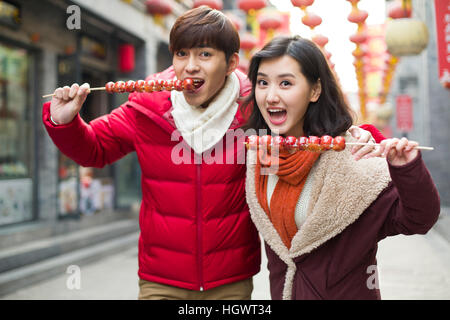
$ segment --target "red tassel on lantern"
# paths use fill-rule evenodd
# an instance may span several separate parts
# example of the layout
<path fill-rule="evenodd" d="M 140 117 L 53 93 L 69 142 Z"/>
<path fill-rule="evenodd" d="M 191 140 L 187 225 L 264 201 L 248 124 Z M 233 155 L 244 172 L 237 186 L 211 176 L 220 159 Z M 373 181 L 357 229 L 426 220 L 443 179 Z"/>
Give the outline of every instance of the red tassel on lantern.
<path fill-rule="evenodd" d="M 133 45 L 131 44 L 123 44 L 119 46 L 119 70 L 123 73 L 127 73 L 133 71 L 135 68 L 135 49 Z"/>

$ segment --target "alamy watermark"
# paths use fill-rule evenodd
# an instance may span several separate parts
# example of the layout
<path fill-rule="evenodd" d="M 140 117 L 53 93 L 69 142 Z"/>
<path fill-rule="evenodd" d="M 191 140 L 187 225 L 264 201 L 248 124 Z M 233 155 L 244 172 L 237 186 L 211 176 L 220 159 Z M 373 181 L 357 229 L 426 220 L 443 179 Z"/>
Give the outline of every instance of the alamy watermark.
<path fill-rule="evenodd" d="M 67 18 L 66 23 L 66 27 L 70 30 L 74 30 L 74 29 L 78 30 L 81 29 L 81 10 L 79 6 L 75 5 L 71 5 L 67 7 L 66 13 L 71 15 Z"/>
<path fill-rule="evenodd" d="M 75 265 L 69 265 L 65 273 L 70 274 L 67 279 L 66 281 L 66 285 L 67 289 L 72 290 L 80 290 L 81 288 L 81 270 L 79 266 Z"/>
<path fill-rule="evenodd" d="M 367 278 L 366 283 L 366 285 L 369 290 L 378 289 L 379 289 L 379 285 L 378 272 L 377 265 L 369 265 L 366 270 L 366 273 L 371 275 Z"/>

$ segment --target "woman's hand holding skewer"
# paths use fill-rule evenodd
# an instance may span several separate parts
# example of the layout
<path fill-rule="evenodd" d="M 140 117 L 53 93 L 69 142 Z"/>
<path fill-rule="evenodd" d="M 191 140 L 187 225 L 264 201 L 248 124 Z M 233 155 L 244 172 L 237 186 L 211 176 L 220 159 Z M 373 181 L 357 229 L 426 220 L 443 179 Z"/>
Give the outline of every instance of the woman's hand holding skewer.
<path fill-rule="evenodd" d="M 410 162 L 416 158 L 419 150 L 415 148 L 418 147 L 418 143 L 414 141 L 410 141 L 404 137 L 400 139 L 396 138 L 386 139 L 380 142 L 379 146 L 382 156 L 386 157 L 390 164 L 398 166 L 404 165 Z"/>

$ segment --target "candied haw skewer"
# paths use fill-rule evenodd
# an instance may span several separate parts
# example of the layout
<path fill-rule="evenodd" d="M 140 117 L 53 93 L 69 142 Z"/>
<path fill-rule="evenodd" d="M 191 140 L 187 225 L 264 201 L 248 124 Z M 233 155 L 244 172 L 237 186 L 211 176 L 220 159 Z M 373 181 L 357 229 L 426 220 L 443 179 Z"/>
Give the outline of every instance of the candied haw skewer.
<path fill-rule="evenodd" d="M 165 81 L 161 79 L 151 80 L 138 80 L 136 81 L 130 80 L 126 82 L 122 81 L 113 82 L 111 81 L 105 84 L 105 86 L 103 87 L 90 88 L 90 91 L 104 90 L 109 93 L 125 93 L 138 92 L 140 93 L 145 92 L 164 91 L 162 90 L 173 91 L 171 90 L 181 91 L 185 90 L 192 91 L 196 89 L 196 81 L 191 78 L 187 78 L 183 80 L 167 80 Z M 54 93 L 42 96 L 43 98 L 52 97 Z"/>

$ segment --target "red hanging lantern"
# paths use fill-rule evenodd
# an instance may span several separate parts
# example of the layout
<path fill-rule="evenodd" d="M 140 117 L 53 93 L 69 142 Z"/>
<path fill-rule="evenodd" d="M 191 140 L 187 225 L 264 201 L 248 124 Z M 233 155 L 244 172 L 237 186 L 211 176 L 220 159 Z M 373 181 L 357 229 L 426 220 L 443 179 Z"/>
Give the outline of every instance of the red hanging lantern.
<path fill-rule="evenodd" d="M 257 46 L 258 42 L 257 38 L 250 33 L 244 33 L 240 38 L 240 48 L 245 51 L 249 51 L 254 49 Z"/>
<path fill-rule="evenodd" d="M 223 8 L 223 1 L 221 0 L 194 0 L 193 7 L 194 8 L 196 8 L 202 5 L 205 5 L 213 9 L 220 10 L 224 9 Z"/>
<path fill-rule="evenodd" d="M 282 20 L 280 16 L 272 13 L 264 13 L 259 16 L 258 20 L 261 28 L 265 30 L 269 30 L 269 29 L 273 30 L 277 29 L 281 26 L 282 22 Z"/>
<path fill-rule="evenodd" d="M 147 0 L 146 3 L 147 12 L 152 15 L 160 15 L 164 16 L 172 13 L 172 7 L 170 3 L 166 0 L 165 1 L 161 0 Z"/>
<path fill-rule="evenodd" d="M 124 73 L 132 72 L 135 68 L 135 49 L 133 45 L 131 44 L 123 44 L 119 46 L 119 70 Z"/>
<path fill-rule="evenodd" d="M 312 37 L 312 41 L 318 45 L 323 48 L 328 42 L 328 38 L 327 37 L 320 34 L 318 34 Z"/>
<path fill-rule="evenodd" d="M 367 34 L 364 32 L 360 32 L 355 34 L 354 34 L 350 36 L 350 41 L 354 42 L 356 44 L 360 44 L 364 43 L 367 39 Z"/>
<path fill-rule="evenodd" d="M 367 12 L 363 10 L 353 9 L 355 10 L 352 10 L 348 17 L 348 20 L 353 23 L 358 23 L 356 24 L 364 23 L 368 16 L 368 12 Z"/>
<path fill-rule="evenodd" d="M 314 28 L 322 23 L 322 18 L 317 15 L 313 13 L 309 12 L 307 12 L 302 18 L 302 22 L 303 24 L 308 26 L 312 29 L 314 29 Z"/>
<path fill-rule="evenodd" d="M 238 4 L 238 8 L 248 13 L 251 10 L 259 10 L 266 7 L 267 5 L 267 1 L 265 0 L 239 0 Z"/>
<path fill-rule="evenodd" d="M 412 13 L 411 7 L 404 7 L 401 2 L 396 1 L 396 2 L 391 3 L 388 7 L 388 16 L 393 19 L 408 18 L 410 18 Z"/>
<path fill-rule="evenodd" d="M 291 2 L 293 6 L 301 8 L 303 10 L 307 7 L 312 5 L 314 1 L 315 0 L 291 0 Z"/>

